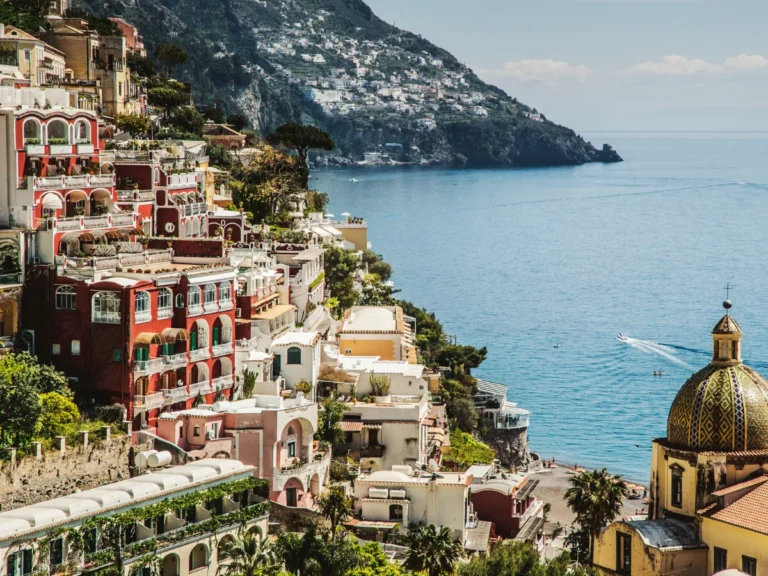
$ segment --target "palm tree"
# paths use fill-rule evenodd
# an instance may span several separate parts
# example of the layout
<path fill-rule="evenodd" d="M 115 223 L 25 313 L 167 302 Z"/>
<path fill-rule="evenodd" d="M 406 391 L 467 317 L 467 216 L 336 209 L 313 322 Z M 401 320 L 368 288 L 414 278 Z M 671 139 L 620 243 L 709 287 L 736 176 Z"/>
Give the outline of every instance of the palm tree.
<path fill-rule="evenodd" d="M 576 515 L 576 522 L 589 533 L 589 548 L 588 552 L 589 564 L 593 562 L 595 540 L 606 526 L 615 519 L 620 512 L 627 493 L 627 485 L 619 475 L 609 475 L 606 469 L 591 471 L 583 471 L 570 479 L 571 487 L 567 490 L 565 498 L 568 505 Z"/>
<path fill-rule="evenodd" d="M 332 542 L 337 538 L 337 527 L 352 515 L 352 499 L 346 496 L 343 486 L 333 486 L 324 494 L 320 495 L 317 499 L 317 506 L 321 514 L 330 522 L 331 528 L 330 533 Z"/>
<path fill-rule="evenodd" d="M 453 573 L 456 562 L 460 559 L 462 552 L 461 543 L 455 540 L 447 527 L 443 527 L 438 530 L 434 524 L 426 527 L 421 527 L 408 533 L 407 540 L 410 549 L 405 563 L 405 567 L 415 572 L 426 572 L 427 576 L 439 576 Z"/>
<path fill-rule="evenodd" d="M 256 533 L 244 533 L 242 528 L 235 538 L 224 540 L 219 547 L 219 566 L 218 571 L 224 576 L 276 576 L 281 570 L 272 544 L 266 537 L 262 537 Z"/>

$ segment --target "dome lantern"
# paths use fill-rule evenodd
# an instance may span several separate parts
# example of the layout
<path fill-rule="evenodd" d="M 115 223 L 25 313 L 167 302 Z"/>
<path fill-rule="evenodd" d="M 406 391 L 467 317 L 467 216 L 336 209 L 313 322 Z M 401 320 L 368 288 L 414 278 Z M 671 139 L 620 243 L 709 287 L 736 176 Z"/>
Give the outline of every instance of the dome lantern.
<path fill-rule="evenodd" d="M 741 346 L 742 332 L 736 321 L 729 315 L 728 311 L 732 306 L 731 301 L 727 300 L 723 302 L 723 306 L 726 310 L 725 316 L 717 323 L 712 332 L 713 338 L 713 358 L 711 364 L 718 367 L 727 367 L 740 365 L 742 363 L 741 354 Z"/>

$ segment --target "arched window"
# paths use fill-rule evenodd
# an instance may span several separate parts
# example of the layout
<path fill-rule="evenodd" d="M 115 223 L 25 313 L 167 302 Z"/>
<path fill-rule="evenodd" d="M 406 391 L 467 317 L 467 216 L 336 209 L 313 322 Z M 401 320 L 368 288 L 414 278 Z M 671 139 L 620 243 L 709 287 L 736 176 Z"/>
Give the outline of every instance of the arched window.
<path fill-rule="evenodd" d="M 118 294 L 113 292 L 98 292 L 93 296 L 92 305 L 92 322 L 99 323 L 120 324 L 121 320 L 120 298 Z"/>
<path fill-rule="evenodd" d="M 24 125 L 24 140 L 25 144 L 41 144 L 41 139 L 40 141 L 41 135 L 40 124 L 36 120 L 32 119 L 28 119 Z"/>
<path fill-rule="evenodd" d="M 158 318 L 169 318 L 173 316 L 172 307 L 172 294 L 171 290 L 167 288 L 162 288 L 158 294 Z"/>
<path fill-rule="evenodd" d="M 61 286 L 56 289 L 55 298 L 55 303 L 56 309 L 65 310 L 76 310 L 76 297 L 75 288 L 72 286 Z"/>
<path fill-rule="evenodd" d="M 148 292 L 144 291 L 137 291 L 135 298 L 135 321 L 138 323 L 150 321 L 151 319 L 150 298 Z"/>
<path fill-rule="evenodd" d="M 176 297 L 176 307 L 179 308 L 184 308 L 185 304 L 184 303 L 184 298 L 183 294 L 177 294 Z"/>
<path fill-rule="evenodd" d="M 190 286 L 188 292 L 188 306 L 191 313 L 202 313 L 201 298 L 201 289 L 197 286 Z"/>
<path fill-rule="evenodd" d="M 287 351 L 287 365 L 298 364 L 302 364 L 301 354 L 302 356 L 301 349 L 297 347 L 290 347 Z"/>
<path fill-rule="evenodd" d="M 403 509 L 402 505 L 398 504 L 391 504 L 389 508 L 389 521 L 399 522 L 403 520 Z"/>
<path fill-rule="evenodd" d="M 245 296 L 248 294 L 247 281 L 245 278 L 239 278 L 237 281 L 237 295 L 240 296 Z"/>
<path fill-rule="evenodd" d="M 213 284 L 207 284 L 204 289 L 204 303 L 207 309 L 211 305 L 216 304 L 216 286 Z"/>
<path fill-rule="evenodd" d="M 219 302 L 230 302 L 232 298 L 231 293 L 231 286 L 228 282 L 224 282 L 219 285 Z"/>
<path fill-rule="evenodd" d="M 207 566 L 208 562 L 207 557 L 207 549 L 204 544 L 199 544 L 190 552 L 189 561 L 189 570 L 192 571 L 202 567 Z"/>
<path fill-rule="evenodd" d="M 48 144 L 69 144 L 68 125 L 62 120 L 53 120 L 48 123 Z"/>
<path fill-rule="evenodd" d="M 76 143 L 85 144 L 90 143 L 90 128 L 89 124 L 85 121 L 79 121 L 75 127 L 75 137 Z"/>

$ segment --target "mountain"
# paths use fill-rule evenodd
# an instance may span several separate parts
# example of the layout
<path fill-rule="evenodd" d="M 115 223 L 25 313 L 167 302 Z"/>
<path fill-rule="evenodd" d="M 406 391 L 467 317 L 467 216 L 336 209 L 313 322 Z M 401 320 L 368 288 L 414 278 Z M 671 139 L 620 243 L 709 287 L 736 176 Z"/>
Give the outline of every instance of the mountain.
<path fill-rule="evenodd" d="M 342 163 L 365 158 L 372 162 L 388 158 L 404 161 L 441 164 L 460 163 L 475 166 L 546 166 L 622 160 L 608 145 L 598 150 L 571 130 L 548 121 L 545 116 L 481 80 L 451 54 L 415 34 L 395 28 L 378 18 L 362 0 L 80 0 L 79 6 L 97 14 L 121 16 L 140 28 L 150 55 L 158 43 L 170 42 L 181 45 L 189 54 L 188 62 L 174 73 L 178 79 L 192 83 L 196 103 L 245 113 L 259 132 L 265 134 L 287 121 L 318 125 L 331 133 L 338 149 L 319 158 L 321 162 Z"/>

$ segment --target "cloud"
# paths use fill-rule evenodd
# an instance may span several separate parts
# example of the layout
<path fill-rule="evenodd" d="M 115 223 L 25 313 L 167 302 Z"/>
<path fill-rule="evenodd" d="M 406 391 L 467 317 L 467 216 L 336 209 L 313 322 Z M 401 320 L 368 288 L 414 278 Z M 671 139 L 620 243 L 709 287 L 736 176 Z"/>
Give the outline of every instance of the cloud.
<path fill-rule="evenodd" d="M 658 61 L 641 62 L 624 71 L 628 73 L 643 73 L 672 76 L 691 76 L 703 73 L 715 73 L 721 71 L 722 67 L 716 64 L 710 63 L 698 58 L 689 58 L 679 55 L 668 55 L 663 57 Z"/>
<path fill-rule="evenodd" d="M 760 55 L 751 55 L 742 54 L 725 60 L 724 65 L 727 68 L 735 70 L 756 70 L 768 68 L 768 59 Z"/>
<path fill-rule="evenodd" d="M 516 61 L 507 61 L 497 68 L 489 69 L 479 69 L 478 74 L 490 78 L 511 78 L 523 81 L 551 82 L 557 79 L 584 79 L 590 72 L 589 67 L 582 65 L 572 65 L 567 62 L 548 59 L 528 59 Z"/>

